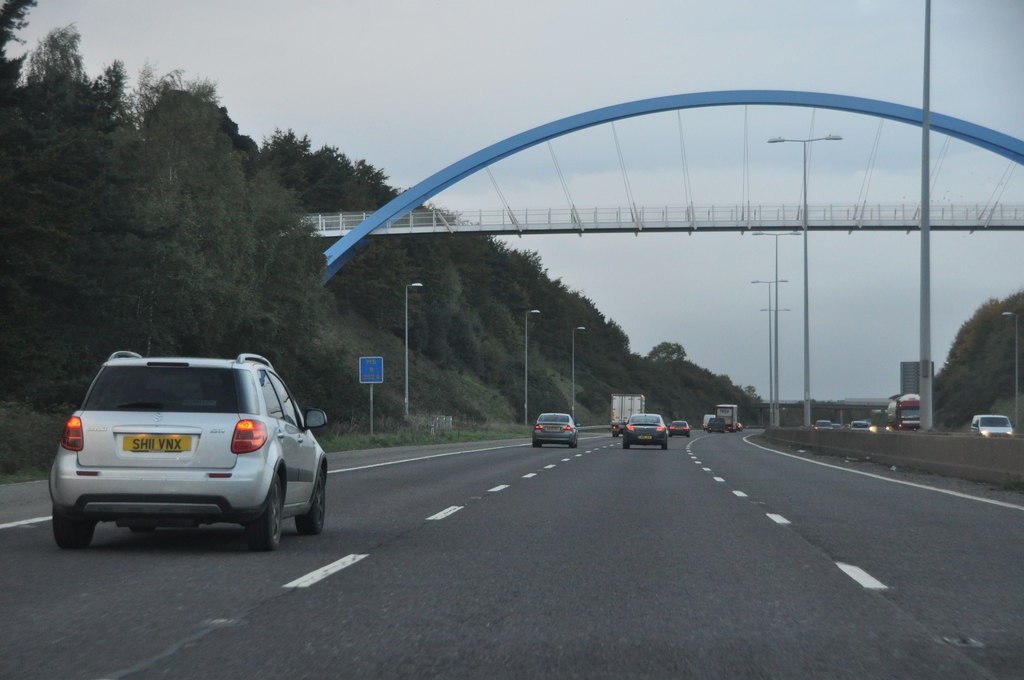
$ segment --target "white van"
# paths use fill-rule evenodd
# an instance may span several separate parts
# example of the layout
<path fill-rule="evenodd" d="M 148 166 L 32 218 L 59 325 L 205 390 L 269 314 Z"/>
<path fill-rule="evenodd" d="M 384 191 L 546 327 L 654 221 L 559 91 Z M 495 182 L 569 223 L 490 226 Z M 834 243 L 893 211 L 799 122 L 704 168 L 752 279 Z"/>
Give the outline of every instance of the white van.
<path fill-rule="evenodd" d="M 1001 415 L 976 415 L 972 417 L 970 432 L 985 436 L 1002 435 L 1009 436 L 1013 435 L 1013 427 L 1008 417 Z"/>

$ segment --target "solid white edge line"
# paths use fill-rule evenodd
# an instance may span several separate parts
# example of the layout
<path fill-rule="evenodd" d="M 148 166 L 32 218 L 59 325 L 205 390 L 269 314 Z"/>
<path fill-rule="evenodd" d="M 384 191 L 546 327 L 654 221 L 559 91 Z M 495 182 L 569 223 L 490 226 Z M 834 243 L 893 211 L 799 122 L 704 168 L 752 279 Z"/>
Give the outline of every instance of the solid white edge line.
<path fill-rule="evenodd" d="M 332 574 L 356 563 L 367 557 L 367 554 L 352 554 L 345 557 L 297 579 L 283 586 L 285 588 L 304 588 L 312 585 Z"/>
<path fill-rule="evenodd" d="M 942 489 L 921 484 L 888 478 L 883 476 L 857 470 L 853 470 L 839 466 L 809 459 L 777 450 L 749 441 L 748 437 L 754 435 L 748 435 L 742 440 L 750 445 L 775 454 L 792 458 L 801 461 L 830 468 L 841 471 L 860 475 L 888 482 L 940 493 L 1017 510 L 1024 511 L 1024 506 L 996 500 L 984 498 L 949 490 Z"/>
<path fill-rule="evenodd" d="M 387 462 L 362 466 L 329 470 L 327 474 L 334 474 L 368 469 L 400 464 L 450 456 L 492 451 L 511 448 L 517 448 L 525 446 L 527 444 L 518 444 L 516 445 L 500 446 L 460 451 L 456 451 Z"/>
<path fill-rule="evenodd" d="M 0 530 L 10 528 L 27 525 L 38 523 L 51 520 L 51 516 L 47 516 L 45 517 L 40 517 L 24 520 L 4 524 L 0 524 Z"/>
<path fill-rule="evenodd" d="M 861 568 L 852 565 L 836 562 L 837 567 L 840 569 L 864 588 L 874 590 L 887 590 L 888 586 L 873 577 Z"/>
<path fill-rule="evenodd" d="M 792 523 L 788 519 L 781 515 L 773 513 L 766 513 L 767 517 L 768 517 L 778 524 L 783 525 L 788 525 Z"/>
<path fill-rule="evenodd" d="M 426 520 L 438 520 L 443 519 L 461 510 L 465 506 L 450 506 L 450 507 L 432 516 L 426 518 Z"/>

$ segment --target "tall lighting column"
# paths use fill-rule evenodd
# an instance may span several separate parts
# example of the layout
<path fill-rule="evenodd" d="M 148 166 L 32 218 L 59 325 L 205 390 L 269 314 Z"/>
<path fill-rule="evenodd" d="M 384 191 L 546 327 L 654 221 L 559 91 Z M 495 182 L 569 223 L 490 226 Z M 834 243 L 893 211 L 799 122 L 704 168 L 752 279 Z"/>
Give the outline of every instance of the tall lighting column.
<path fill-rule="evenodd" d="M 768 306 L 766 310 L 769 314 L 769 345 L 770 415 L 769 422 L 771 426 L 778 427 L 780 423 L 779 412 L 779 377 L 778 354 L 778 322 L 779 302 L 778 283 L 785 283 L 789 281 L 777 279 L 770 281 L 755 280 L 750 283 L 755 284 L 768 284 Z M 773 308 L 771 285 L 775 284 L 775 303 Z M 774 318 L 774 341 L 772 330 Z"/>
<path fill-rule="evenodd" d="M 768 143 L 794 142 L 802 144 L 803 152 L 803 199 L 802 222 L 804 258 L 803 268 L 804 272 L 804 426 L 809 427 L 811 423 L 810 376 L 809 327 L 809 292 L 808 269 L 808 233 L 807 152 L 809 144 L 818 141 L 835 141 L 842 140 L 841 136 L 831 134 L 824 137 L 808 139 L 790 139 L 779 137 L 769 139 Z"/>
<path fill-rule="evenodd" d="M 1018 321 L 1019 317 L 1018 313 L 1014 312 L 1002 312 L 1003 316 L 1014 316 L 1015 333 L 1014 354 L 1015 358 L 1014 365 L 1014 392 L 1015 396 L 1014 405 L 1014 428 L 1021 431 L 1022 426 L 1020 421 L 1019 398 L 1019 325 Z"/>
<path fill-rule="evenodd" d="M 572 378 L 571 397 L 571 413 L 574 425 L 576 421 L 575 414 L 575 335 L 576 331 L 584 331 L 587 329 L 581 325 L 573 329 L 572 334 L 572 345 L 571 374 Z"/>
<path fill-rule="evenodd" d="M 424 285 L 418 281 L 405 286 L 405 343 L 404 366 L 404 413 L 407 418 L 409 414 L 409 331 L 408 310 L 409 288 L 419 288 Z"/>
<path fill-rule="evenodd" d="M 541 314 L 540 310 L 532 309 L 524 312 L 524 425 L 528 425 L 528 347 L 528 323 L 530 314 Z"/>
<path fill-rule="evenodd" d="M 772 426 L 780 427 L 780 397 L 779 356 L 779 330 L 778 326 L 779 318 L 779 296 L 778 283 L 789 281 L 779 279 L 778 262 L 778 239 L 782 236 L 800 236 L 799 232 L 793 231 L 780 233 L 754 232 L 753 236 L 772 236 L 775 240 L 775 273 L 774 277 L 776 306 L 774 318 L 775 353 L 774 358 L 774 393 Z"/>

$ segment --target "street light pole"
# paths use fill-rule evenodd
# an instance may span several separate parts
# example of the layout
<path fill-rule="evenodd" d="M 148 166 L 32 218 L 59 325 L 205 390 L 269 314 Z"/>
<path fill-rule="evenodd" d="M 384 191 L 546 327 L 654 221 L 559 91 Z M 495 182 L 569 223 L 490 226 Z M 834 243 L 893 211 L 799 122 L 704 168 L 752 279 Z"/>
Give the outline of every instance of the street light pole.
<path fill-rule="evenodd" d="M 575 332 L 579 330 L 586 330 L 586 328 L 582 326 L 578 326 L 573 329 L 572 334 L 572 353 L 571 366 L 572 364 L 571 373 L 572 377 L 571 398 L 571 413 L 574 425 L 576 421 L 575 416 Z"/>
<path fill-rule="evenodd" d="M 809 427 L 811 423 L 810 374 L 809 327 L 808 229 L 808 197 L 807 190 L 808 178 L 807 155 L 808 145 L 816 141 L 835 141 L 842 140 L 841 136 L 831 134 L 824 137 L 808 139 L 789 139 L 780 137 L 769 139 L 767 143 L 794 142 L 801 143 L 803 148 L 803 202 L 802 219 L 804 262 L 803 266 L 804 274 L 804 426 Z"/>
<path fill-rule="evenodd" d="M 779 304 L 778 283 L 785 283 L 789 281 L 777 279 L 769 281 L 755 280 L 750 283 L 755 284 L 768 284 L 768 307 L 765 311 L 769 311 L 769 346 L 770 416 L 769 423 L 773 426 L 779 426 L 779 409 L 778 405 L 779 395 L 778 379 L 779 375 L 778 358 L 778 308 Z M 771 285 L 775 284 L 775 304 L 773 308 Z M 774 343 L 772 337 L 773 313 L 774 311 Z"/>
<path fill-rule="evenodd" d="M 1015 359 L 1014 364 L 1014 392 L 1015 396 L 1014 403 L 1014 420 L 1015 428 L 1021 428 L 1019 404 L 1019 323 L 1018 324 L 1019 316 L 1017 312 L 1003 312 L 1002 316 L 1013 316 L 1015 330 L 1014 355 Z"/>
<path fill-rule="evenodd" d="M 782 236 L 800 236 L 799 232 L 794 231 L 780 233 L 754 232 L 753 236 L 772 236 L 775 240 L 775 273 L 774 277 L 775 291 L 774 338 L 774 382 L 773 386 L 774 396 L 772 403 L 772 417 L 771 422 L 773 426 L 780 427 L 780 383 L 779 360 L 779 307 L 780 301 L 778 283 L 788 281 L 779 279 L 778 259 L 779 253 L 778 238 Z M 771 305 L 769 301 L 769 313 L 771 317 Z"/>
<path fill-rule="evenodd" d="M 540 314 L 540 310 L 532 309 L 524 312 L 524 425 L 528 425 L 528 322 L 530 314 Z"/>
<path fill-rule="evenodd" d="M 407 418 L 409 415 L 409 332 L 408 309 L 408 300 L 409 288 L 420 288 L 424 284 L 417 282 L 405 285 L 405 343 L 404 366 L 404 413 Z"/>

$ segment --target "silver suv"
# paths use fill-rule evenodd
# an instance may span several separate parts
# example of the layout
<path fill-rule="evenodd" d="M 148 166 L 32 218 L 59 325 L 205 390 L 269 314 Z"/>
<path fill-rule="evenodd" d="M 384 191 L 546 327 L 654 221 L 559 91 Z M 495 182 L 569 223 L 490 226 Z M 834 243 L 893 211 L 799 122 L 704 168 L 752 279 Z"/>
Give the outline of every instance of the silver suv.
<path fill-rule="evenodd" d="M 53 503 L 52 526 L 56 544 L 62 548 L 85 548 L 91 542 L 97 521 L 112 521 L 133 531 L 151 531 L 160 526 L 193 526 L 221 522 L 243 524 L 248 545 L 252 550 L 275 550 L 280 543 L 282 519 L 293 516 L 299 534 L 320 534 L 324 521 L 327 466 L 325 454 L 310 430 L 326 424 L 326 414 L 321 409 L 300 410 L 292 395 L 266 358 L 244 353 L 233 360 L 196 358 L 144 358 L 133 352 L 118 351 L 109 357 L 93 380 L 81 406 L 66 422 L 48 484 Z"/>

